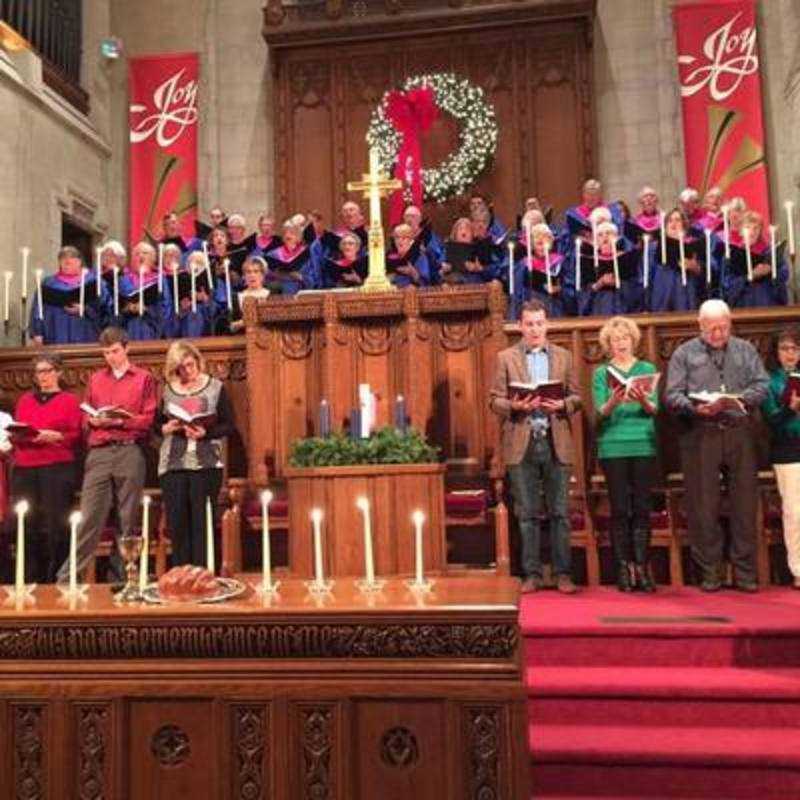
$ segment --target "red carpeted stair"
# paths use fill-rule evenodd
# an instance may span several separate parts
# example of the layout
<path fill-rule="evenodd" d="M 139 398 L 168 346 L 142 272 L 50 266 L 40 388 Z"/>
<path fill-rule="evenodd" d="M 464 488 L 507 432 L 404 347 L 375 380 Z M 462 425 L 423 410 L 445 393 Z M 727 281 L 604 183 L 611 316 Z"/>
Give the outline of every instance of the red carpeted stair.
<path fill-rule="evenodd" d="M 622 594 L 613 589 L 594 589 L 570 598 L 546 591 L 523 597 L 521 617 L 525 653 L 533 795 L 538 800 L 577 800 L 581 798 L 690 798 L 708 800 L 800 800 L 800 593 L 785 589 L 771 589 L 752 596 L 729 592 L 706 596 L 693 589 L 660 592 L 654 597 Z"/>

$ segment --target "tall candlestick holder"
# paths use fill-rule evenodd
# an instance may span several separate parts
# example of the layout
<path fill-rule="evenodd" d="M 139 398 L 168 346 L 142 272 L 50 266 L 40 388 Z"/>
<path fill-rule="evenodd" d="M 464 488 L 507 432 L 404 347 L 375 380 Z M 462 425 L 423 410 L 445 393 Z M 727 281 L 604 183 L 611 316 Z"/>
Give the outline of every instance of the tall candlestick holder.
<path fill-rule="evenodd" d="M 115 601 L 121 603 L 139 602 L 144 598 L 138 587 L 138 560 L 141 553 L 143 541 L 142 536 L 120 536 L 118 540 L 118 547 L 120 555 L 125 563 L 126 581 L 124 587 L 115 594 Z"/>
<path fill-rule="evenodd" d="M 35 591 L 38 585 L 35 583 L 31 584 L 24 584 L 18 587 L 16 584 L 8 585 L 4 587 L 6 594 L 3 604 L 6 607 L 14 607 L 19 609 L 25 606 L 32 606 L 36 604 Z"/>

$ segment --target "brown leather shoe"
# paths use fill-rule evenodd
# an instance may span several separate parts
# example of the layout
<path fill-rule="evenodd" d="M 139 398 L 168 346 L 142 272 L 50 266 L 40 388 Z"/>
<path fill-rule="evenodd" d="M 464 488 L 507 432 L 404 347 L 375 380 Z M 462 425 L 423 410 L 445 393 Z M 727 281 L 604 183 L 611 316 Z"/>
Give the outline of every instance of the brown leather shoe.
<path fill-rule="evenodd" d="M 566 594 L 575 594 L 578 590 L 570 576 L 566 575 L 559 575 L 557 581 L 556 587 L 559 592 Z"/>
<path fill-rule="evenodd" d="M 537 576 L 529 576 L 523 580 L 521 587 L 522 594 L 533 593 L 542 588 L 542 580 Z"/>

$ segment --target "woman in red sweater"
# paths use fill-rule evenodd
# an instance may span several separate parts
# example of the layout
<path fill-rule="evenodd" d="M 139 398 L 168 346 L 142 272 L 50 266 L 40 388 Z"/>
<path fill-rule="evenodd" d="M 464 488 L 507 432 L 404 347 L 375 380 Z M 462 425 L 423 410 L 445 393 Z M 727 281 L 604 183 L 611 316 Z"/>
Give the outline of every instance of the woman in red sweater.
<path fill-rule="evenodd" d="M 29 424 L 34 431 L 29 434 L 12 436 L 13 445 L 11 487 L 11 505 L 25 498 L 31 507 L 26 520 L 26 583 L 54 582 L 58 568 L 68 556 L 69 548 L 68 516 L 73 505 L 77 482 L 77 457 L 81 435 L 81 413 L 77 396 L 61 389 L 62 359 L 58 354 L 41 353 L 33 360 L 34 390 L 22 394 L 17 403 L 14 417 L 17 422 Z"/>

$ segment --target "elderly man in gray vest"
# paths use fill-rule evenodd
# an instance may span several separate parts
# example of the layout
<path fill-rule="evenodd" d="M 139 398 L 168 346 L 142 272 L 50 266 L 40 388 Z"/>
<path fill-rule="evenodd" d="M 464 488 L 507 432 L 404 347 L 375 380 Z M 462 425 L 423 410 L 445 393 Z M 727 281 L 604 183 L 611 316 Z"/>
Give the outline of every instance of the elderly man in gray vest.
<path fill-rule="evenodd" d="M 666 405 L 681 421 L 680 448 L 684 478 L 687 517 L 693 559 L 701 571 L 701 590 L 711 592 L 721 589 L 722 535 L 719 526 L 720 472 L 727 471 L 730 502 L 730 554 L 736 588 L 749 593 L 757 590 L 756 563 L 757 466 L 754 415 L 767 394 L 768 376 L 756 348 L 744 339 L 733 336 L 730 310 L 722 300 L 707 300 L 699 309 L 700 335 L 679 346 L 670 359 L 666 389 Z"/>

